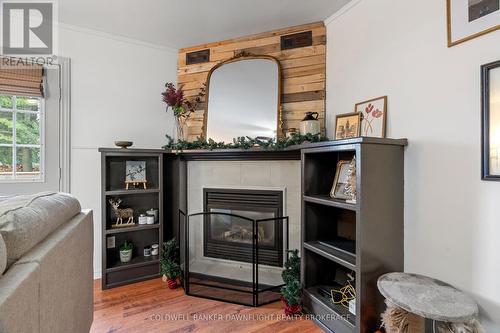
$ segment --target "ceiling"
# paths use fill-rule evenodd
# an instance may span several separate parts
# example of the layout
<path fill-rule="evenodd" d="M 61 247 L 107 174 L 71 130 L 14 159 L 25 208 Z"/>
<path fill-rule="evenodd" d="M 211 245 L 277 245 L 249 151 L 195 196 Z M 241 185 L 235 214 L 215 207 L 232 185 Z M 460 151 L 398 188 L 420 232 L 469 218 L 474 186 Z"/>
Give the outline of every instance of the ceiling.
<path fill-rule="evenodd" d="M 159 45 L 177 48 L 185 47 L 262 32 L 274 29 L 324 20 L 351 0 L 192 0 L 59 0 L 60 22 L 67 24 L 117 35 Z"/>

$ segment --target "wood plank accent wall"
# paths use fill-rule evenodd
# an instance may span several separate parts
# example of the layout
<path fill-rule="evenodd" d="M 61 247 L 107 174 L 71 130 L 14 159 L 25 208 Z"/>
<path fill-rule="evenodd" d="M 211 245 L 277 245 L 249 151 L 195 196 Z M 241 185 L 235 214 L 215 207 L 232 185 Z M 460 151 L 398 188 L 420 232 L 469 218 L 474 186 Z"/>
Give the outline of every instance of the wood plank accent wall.
<path fill-rule="evenodd" d="M 197 95 L 205 82 L 211 68 L 220 62 L 230 59 L 242 51 L 256 55 L 268 55 L 276 57 L 280 62 L 283 68 L 283 91 L 282 102 L 284 129 L 293 128 L 299 128 L 300 121 L 308 111 L 318 112 L 323 134 L 325 129 L 325 94 L 326 64 L 326 30 L 323 22 L 314 23 L 277 30 L 244 37 L 179 49 L 177 84 L 185 90 L 185 96 L 193 98 Z M 312 31 L 312 46 L 281 50 L 281 36 L 307 31 Z M 197 111 L 190 118 L 188 122 L 188 139 L 193 140 L 202 135 L 203 118 L 206 110 L 206 102 L 199 104 Z M 186 65 L 186 53 L 210 49 L 210 58 L 208 62 Z"/>

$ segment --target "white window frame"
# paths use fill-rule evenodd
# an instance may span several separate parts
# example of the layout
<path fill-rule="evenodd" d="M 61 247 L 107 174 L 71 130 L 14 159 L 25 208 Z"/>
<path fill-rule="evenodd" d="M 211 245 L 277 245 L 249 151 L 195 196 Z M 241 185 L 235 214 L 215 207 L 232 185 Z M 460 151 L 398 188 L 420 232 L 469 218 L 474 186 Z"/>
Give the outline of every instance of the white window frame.
<path fill-rule="evenodd" d="M 12 147 L 12 159 L 13 163 L 12 167 L 13 169 L 12 176 L 8 178 L 4 178 L 0 177 L 0 183 L 40 183 L 45 182 L 45 100 L 43 97 L 31 96 L 25 96 L 32 98 L 38 98 L 40 102 L 40 107 L 39 111 L 23 110 L 17 110 L 17 97 L 26 97 L 6 94 L 1 94 L 3 95 L 12 97 L 12 109 L 0 107 L 0 111 L 12 113 L 13 131 L 13 139 L 12 144 L 0 144 L 0 147 Z M 17 113 L 40 114 L 40 145 L 26 144 L 16 144 L 17 137 L 16 133 Z M 40 148 L 40 171 L 38 176 L 29 177 L 23 176 L 18 179 L 17 172 L 17 147 L 26 148 Z"/>

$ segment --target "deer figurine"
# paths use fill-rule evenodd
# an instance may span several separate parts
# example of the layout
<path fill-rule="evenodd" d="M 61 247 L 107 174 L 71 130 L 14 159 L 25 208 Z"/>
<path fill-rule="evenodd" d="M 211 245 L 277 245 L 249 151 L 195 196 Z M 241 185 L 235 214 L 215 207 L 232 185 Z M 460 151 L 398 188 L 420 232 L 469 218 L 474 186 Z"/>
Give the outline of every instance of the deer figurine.
<path fill-rule="evenodd" d="M 116 226 L 118 226 L 133 225 L 134 223 L 134 215 L 133 217 L 134 210 L 130 208 L 120 209 L 119 207 L 123 200 L 119 199 L 115 199 L 111 198 L 110 197 L 109 202 L 113 210 L 113 212 L 117 220 L 116 221 Z M 126 223 L 123 223 L 123 219 L 128 219 Z"/>

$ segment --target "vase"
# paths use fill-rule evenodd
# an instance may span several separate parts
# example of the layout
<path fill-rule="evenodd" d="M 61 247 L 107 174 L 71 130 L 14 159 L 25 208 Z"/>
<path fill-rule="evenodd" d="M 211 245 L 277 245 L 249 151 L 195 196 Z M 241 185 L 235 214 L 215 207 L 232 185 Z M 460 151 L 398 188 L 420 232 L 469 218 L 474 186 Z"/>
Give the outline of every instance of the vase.
<path fill-rule="evenodd" d="M 130 262 L 130 261 L 132 257 L 132 249 L 128 250 L 121 250 L 120 253 L 120 260 L 123 264 L 124 263 Z"/>
<path fill-rule="evenodd" d="M 177 141 L 186 141 L 187 129 L 187 119 L 184 117 L 176 117 L 176 127 L 177 137 Z"/>
<path fill-rule="evenodd" d="M 302 313 L 302 309 L 300 304 L 297 304 L 290 306 L 284 298 L 281 298 L 281 301 L 284 306 L 284 311 L 285 315 L 290 316 L 294 316 L 299 315 Z"/>
<path fill-rule="evenodd" d="M 173 279 L 167 278 L 167 284 L 169 289 L 174 289 L 178 288 L 179 285 L 178 284 L 177 279 Z"/>
<path fill-rule="evenodd" d="M 316 135 L 320 133 L 320 124 L 318 118 L 319 114 L 316 112 L 306 112 L 305 118 L 300 122 L 300 134 L 304 136 L 308 134 Z"/>

